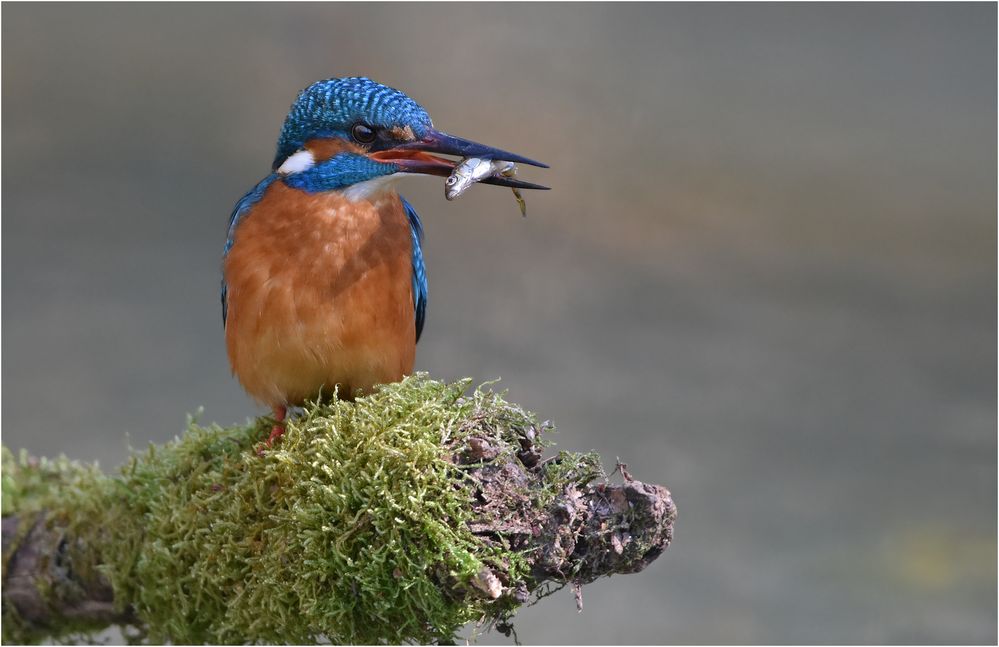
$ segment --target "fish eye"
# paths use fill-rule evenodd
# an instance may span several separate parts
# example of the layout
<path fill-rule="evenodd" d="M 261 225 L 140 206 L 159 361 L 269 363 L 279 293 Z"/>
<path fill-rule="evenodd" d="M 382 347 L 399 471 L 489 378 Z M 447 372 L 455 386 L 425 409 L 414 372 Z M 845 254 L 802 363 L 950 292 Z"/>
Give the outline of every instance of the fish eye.
<path fill-rule="evenodd" d="M 452 175 L 447 178 L 445 182 L 446 186 L 453 186 L 457 181 L 457 177 L 453 175 Z"/>
<path fill-rule="evenodd" d="M 351 135 L 356 142 L 363 144 L 369 144 L 373 142 L 377 135 L 376 131 L 374 129 L 363 123 L 355 123 L 351 130 Z"/>

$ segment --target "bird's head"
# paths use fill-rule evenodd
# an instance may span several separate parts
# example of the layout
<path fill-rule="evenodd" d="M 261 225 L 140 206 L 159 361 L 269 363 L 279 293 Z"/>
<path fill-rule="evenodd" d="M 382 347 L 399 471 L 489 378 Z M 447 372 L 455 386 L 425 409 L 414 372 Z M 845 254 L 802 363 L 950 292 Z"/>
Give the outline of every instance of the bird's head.
<path fill-rule="evenodd" d="M 429 115 L 419 104 L 402 92 L 361 77 L 320 80 L 300 92 L 285 121 L 278 143 L 273 168 L 289 185 L 309 191 L 342 190 L 352 187 L 368 187 L 373 190 L 390 177 L 408 173 L 448 176 L 457 162 L 437 155 L 490 158 L 544 167 L 545 165 L 521 156 L 435 130 Z M 546 188 L 511 178 L 495 177 L 483 182 L 519 188 Z"/>

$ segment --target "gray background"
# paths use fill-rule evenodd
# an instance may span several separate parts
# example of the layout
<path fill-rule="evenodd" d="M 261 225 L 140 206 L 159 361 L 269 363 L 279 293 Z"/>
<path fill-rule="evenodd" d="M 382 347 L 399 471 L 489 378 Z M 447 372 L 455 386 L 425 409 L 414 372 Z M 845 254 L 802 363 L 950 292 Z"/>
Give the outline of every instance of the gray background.
<path fill-rule="evenodd" d="M 602 580 L 585 590 L 585 612 L 578 616 L 568 590 L 520 614 L 519 635 L 527 643 L 996 642 L 996 6 L 978 5 L 220 5 L 4 5 L 3 10 L 2 423 L 6 445 L 119 465 L 132 445 L 166 441 L 183 428 L 185 414 L 205 406 L 204 421 L 239 422 L 259 412 L 228 374 L 218 303 L 219 257 L 232 204 L 268 171 L 281 120 L 298 90 L 316 79 L 361 73 L 410 93 L 448 131 L 544 160 L 552 170 L 523 169 L 523 177 L 552 185 L 553 192 L 528 195 L 530 218 L 521 220 L 509 191 L 483 186 L 448 204 L 439 181 L 411 180 L 402 188 L 426 221 L 431 302 L 417 367 L 442 378 L 502 376 L 510 397 L 558 423 L 561 448 L 598 450 L 609 465 L 619 455 L 639 478 L 668 484 L 680 507 L 675 543 L 655 565 L 639 575 Z"/>

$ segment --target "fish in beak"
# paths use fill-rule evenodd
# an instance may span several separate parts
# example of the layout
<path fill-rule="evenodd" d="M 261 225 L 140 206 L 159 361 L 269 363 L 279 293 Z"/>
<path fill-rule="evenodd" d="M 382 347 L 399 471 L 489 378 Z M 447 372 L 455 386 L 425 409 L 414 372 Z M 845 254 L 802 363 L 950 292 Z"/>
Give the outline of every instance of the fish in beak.
<path fill-rule="evenodd" d="M 381 162 L 397 164 L 400 172 L 433 175 L 444 177 L 451 176 L 460 162 L 438 156 L 443 155 L 455 156 L 463 159 L 476 158 L 487 160 L 496 160 L 547 168 L 546 164 L 509 152 L 431 129 L 424 137 L 399 144 L 391 148 L 374 153 L 369 156 Z M 511 174 L 505 175 L 498 173 L 477 180 L 478 182 L 517 189 L 549 190 L 548 187 L 516 179 Z"/>

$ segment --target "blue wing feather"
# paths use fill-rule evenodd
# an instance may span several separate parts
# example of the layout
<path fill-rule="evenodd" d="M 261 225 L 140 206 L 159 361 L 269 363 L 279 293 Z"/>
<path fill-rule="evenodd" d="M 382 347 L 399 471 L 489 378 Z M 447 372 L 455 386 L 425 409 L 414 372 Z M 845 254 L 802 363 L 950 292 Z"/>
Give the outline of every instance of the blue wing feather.
<path fill-rule="evenodd" d="M 423 227 L 419 216 L 415 210 L 405 199 L 400 196 L 401 202 L 409 219 L 412 241 L 412 265 L 413 273 L 412 278 L 415 312 L 416 339 L 419 341 L 424 326 L 428 299 L 428 283 L 422 250 L 423 233 Z"/>
<path fill-rule="evenodd" d="M 242 197 L 236 204 L 229 220 L 227 232 L 227 238 L 223 252 L 223 259 L 225 258 L 234 243 L 236 229 L 240 221 L 263 196 L 266 190 L 278 177 L 277 173 L 272 173 L 262 180 L 249 192 Z M 221 290 L 220 294 L 222 309 L 223 326 L 225 325 L 227 314 L 227 285 L 223 277 L 221 284 Z"/>

